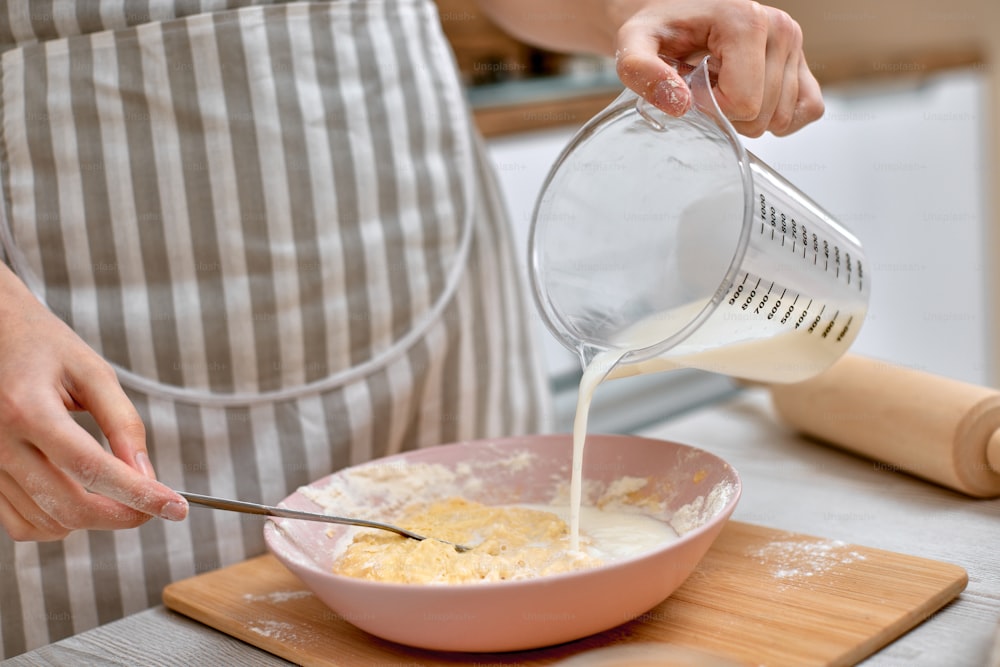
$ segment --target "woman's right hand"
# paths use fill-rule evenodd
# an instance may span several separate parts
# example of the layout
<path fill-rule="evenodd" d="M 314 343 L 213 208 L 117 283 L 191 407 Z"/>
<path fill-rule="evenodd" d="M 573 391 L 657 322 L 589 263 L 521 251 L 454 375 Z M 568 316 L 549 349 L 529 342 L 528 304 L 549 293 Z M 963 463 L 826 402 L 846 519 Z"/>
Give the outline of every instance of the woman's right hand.
<path fill-rule="evenodd" d="M 756 138 L 768 130 L 777 136 L 787 135 L 820 118 L 825 110 L 821 89 L 806 63 L 801 27 L 784 11 L 749 0 L 616 0 L 607 3 L 619 27 L 616 37 L 617 72 L 624 83 L 664 111 L 675 116 L 681 116 L 692 104 L 691 93 L 680 73 L 664 62 L 661 56 L 680 60 L 712 54 L 719 68 L 714 94 L 721 110 L 740 134 Z"/>
<path fill-rule="evenodd" d="M 170 488 L 156 481 L 145 444 L 145 429 L 139 415 L 123 391 L 112 368 L 61 320 L 43 306 L 8 268 L 0 262 L 0 524 L 14 540 L 59 540 L 75 529 L 114 529 L 134 527 L 155 516 L 178 521 L 187 516 L 187 502 Z M 110 443 L 110 453 L 72 418 L 69 411 L 88 411 L 93 417 Z"/>

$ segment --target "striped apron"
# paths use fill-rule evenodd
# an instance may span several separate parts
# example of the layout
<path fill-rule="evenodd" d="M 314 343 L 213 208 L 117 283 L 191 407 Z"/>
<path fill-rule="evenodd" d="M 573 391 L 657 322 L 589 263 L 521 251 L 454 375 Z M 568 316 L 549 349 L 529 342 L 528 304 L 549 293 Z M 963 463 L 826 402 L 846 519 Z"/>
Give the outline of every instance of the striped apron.
<path fill-rule="evenodd" d="M 165 0 L 125 1 L 11 0 L 0 7 L 0 160 L 2 183 L 0 234 L 5 260 L 41 300 L 112 364 L 147 425 L 149 453 L 160 479 L 175 488 L 260 502 L 276 503 L 299 486 L 347 465 L 407 449 L 465 439 L 544 430 L 548 417 L 548 399 L 523 294 L 522 268 L 514 257 L 498 191 L 469 118 L 452 59 L 431 0 L 383 0 L 275 3 Z M 10 656 L 157 604 L 164 584 L 263 552 L 262 525 L 237 515 L 193 509 L 186 522 L 151 521 L 132 531 L 76 531 L 61 542 L 17 543 L 0 534 L 0 656 Z"/>

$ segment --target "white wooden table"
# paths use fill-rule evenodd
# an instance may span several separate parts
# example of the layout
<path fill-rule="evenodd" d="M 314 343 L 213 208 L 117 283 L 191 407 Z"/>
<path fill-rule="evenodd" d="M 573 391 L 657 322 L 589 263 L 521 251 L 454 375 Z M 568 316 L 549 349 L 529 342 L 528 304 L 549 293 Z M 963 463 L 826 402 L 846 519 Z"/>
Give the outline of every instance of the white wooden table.
<path fill-rule="evenodd" d="M 640 434 L 699 446 L 725 458 L 740 472 L 745 489 L 735 519 L 953 563 L 967 569 L 970 583 L 960 598 L 863 663 L 867 667 L 982 667 L 991 663 L 1000 617 L 1000 500 L 975 500 L 892 471 L 885 467 L 795 436 L 776 421 L 765 392 L 750 389 L 736 397 L 646 429 Z M 286 665 L 284 661 L 164 609 L 154 608 L 6 661 L 3 665 L 211 665 Z"/>

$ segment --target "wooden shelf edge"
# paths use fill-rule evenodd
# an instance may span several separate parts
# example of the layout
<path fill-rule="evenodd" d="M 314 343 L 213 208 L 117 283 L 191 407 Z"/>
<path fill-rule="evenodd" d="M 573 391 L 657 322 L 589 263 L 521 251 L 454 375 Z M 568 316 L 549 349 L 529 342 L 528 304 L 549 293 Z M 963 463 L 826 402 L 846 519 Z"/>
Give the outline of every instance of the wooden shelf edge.
<path fill-rule="evenodd" d="M 494 137 L 558 127 L 581 126 L 615 99 L 620 92 L 605 92 L 581 95 L 576 97 L 501 106 L 483 107 L 472 110 L 481 134 L 486 137 Z"/>

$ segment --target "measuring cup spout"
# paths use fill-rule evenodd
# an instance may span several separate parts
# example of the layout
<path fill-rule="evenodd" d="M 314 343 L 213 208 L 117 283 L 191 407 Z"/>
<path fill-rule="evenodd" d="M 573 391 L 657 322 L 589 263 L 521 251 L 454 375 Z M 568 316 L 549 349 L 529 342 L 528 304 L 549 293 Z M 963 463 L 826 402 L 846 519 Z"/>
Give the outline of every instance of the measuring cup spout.
<path fill-rule="evenodd" d="M 596 347 L 582 342 L 577 349 L 577 353 L 581 363 L 582 368 L 587 368 L 596 357 L 603 351 L 602 348 Z"/>

